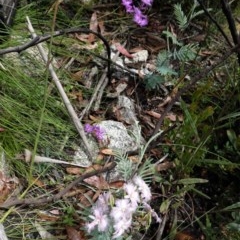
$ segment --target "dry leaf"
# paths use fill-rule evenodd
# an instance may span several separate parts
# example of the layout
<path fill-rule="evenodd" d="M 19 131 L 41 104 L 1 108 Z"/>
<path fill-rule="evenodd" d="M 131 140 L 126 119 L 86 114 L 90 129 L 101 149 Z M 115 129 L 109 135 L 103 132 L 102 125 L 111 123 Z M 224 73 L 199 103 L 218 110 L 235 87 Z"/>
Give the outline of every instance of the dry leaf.
<path fill-rule="evenodd" d="M 177 117 L 179 121 L 183 121 L 183 117 L 184 116 L 180 115 L 179 116 L 175 114 L 170 112 L 170 113 L 167 114 L 166 118 L 172 121 L 173 122 L 175 122 L 177 119 Z M 158 119 L 161 117 L 161 114 L 158 113 L 153 111 L 146 111 L 144 112 L 151 116 Z"/>
<path fill-rule="evenodd" d="M 82 173 L 82 169 L 77 167 L 67 167 L 66 170 L 67 173 L 75 175 L 78 175 Z"/>
<path fill-rule="evenodd" d="M 112 149 L 106 148 L 105 149 L 101 149 L 100 151 L 102 154 L 109 155 L 114 155 L 114 153 Z"/>
<path fill-rule="evenodd" d="M 77 39 L 83 42 L 84 42 L 88 43 L 89 41 L 88 42 L 89 35 L 87 34 L 77 34 L 76 32 L 75 36 Z M 78 48 L 79 46 L 79 44 L 75 45 L 74 43 L 74 49 L 75 47 Z"/>
<path fill-rule="evenodd" d="M 188 233 L 182 232 L 178 232 L 175 237 L 175 240 L 196 240 L 198 239 L 194 237 Z"/>
<path fill-rule="evenodd" d="M 68 239 L 69 240 L 81 240 L 86 239 L 82 237 L 84 236 L 81 236 L 80 232 L 73 227 L 69 226 L 66 227 L 66 228 Z"/>
<path fill-rule="evenodd" d="M 90 22 L 90 28 L 89 26 L 90 30 L 91 30 L 95 32 L 99 31 L 98 30 L 98 25 L 97 14 L 98 13 L 94 12 L 91 17 Z M 88 41 L 89 43 L 93 43 L 95 40 L 96 36 L 94 34 L 90 33 L 88 39 Z"/>
<path fill-rule="evenodd" d="M 4 173 L 0 171 L 0 203 L 3 203 L 8 197 L 16 188 L 19 183 L 18 179 L 16 178 L 14 178 L 6 177 Z"/>
<path fill-rule="evenodd" d="M 161 171 L 165 171 L 169 169 L 171 169 L 175 167 L 175 164 L 172 162 L 163 162 L 165 163 L 161 163 L 159 164 L 155 167 L 156 171 L 160 172 Z"/>
<path fill-rule="evenodd" d="M 123 181 L 119 181 L 121 180 L 117 181 L 116 181 L 109 183 L 109 186 L 112 188 L 116 188 L 117 189 L 122 188 L 125 182 Z"/>
<path fill-rule="evenodd" d="M 99 21 L 98 24 L 98 26 L 100 30 L 101 35 L 103 35 L 104 37 L 105 33 L 105 29 L 104 22 L 103 21 Z"/>
<path fill-rule="evenodd" d="M 139 163 L 139 157 L 137 156 L 129 156 L 128 158 L 134 163 Z"/>
<path fill-rule="evenodd" d="M 119 43 L 114 43 L 115 46 L 120 53 L 125 56 L 129 58 L 133 58 L 133 56 L 125 49 L 127 48 L 125 48 Z"/>
<path fill-rule="evenodd" d="M 53 210 L 50 212 L 42 211 L 38 211 L 38 213 L 37 214 L 40 219 L 46 221 L 55 222 L 60 219 L 61 216 L 60 215 L 59 210 L 57 215 L 53 213 L 55 212 Z"/>
<path fill-rule="evenodd" d="M 106 182 L 102 176 L 98 177 L 99 176 L 92 176 L 92 177 L 85 179 L 84 182 L 88 183 L 88 184 L 93 186 L 97 188 L 98 189 L 104 189 L 109 188 L 109 184 Z"/>
<path fill-rule="evenodd" d="M 92 206 L 92 202 L 89 201 L 89 199 L 90 199 L 94 196 L 94 192 L 91 190 L 89 190 L 89 191 L 85 193 L 80 195 L 79 201 L 81 204 L 82 205 L 86 207 L 88 207 Z"/>

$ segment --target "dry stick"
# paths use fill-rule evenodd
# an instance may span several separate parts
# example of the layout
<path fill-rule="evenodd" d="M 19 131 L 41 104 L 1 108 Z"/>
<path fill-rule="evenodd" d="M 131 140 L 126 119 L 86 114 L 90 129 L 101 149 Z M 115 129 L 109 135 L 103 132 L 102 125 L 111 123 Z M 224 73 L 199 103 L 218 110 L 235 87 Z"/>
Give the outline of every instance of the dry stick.
<path fill-rule="evenodd" d="M 29 42 L 15 47 L 11 47 L 4 49 L 0 49 L 0 56 L 11 52 L 16 52 L 20 53 L 21 51 L 25 50 L 30 47 L 46 41 L 52 38 L 53 37 L 55 37 L 68 34 L 78 33 L 78 32 L 87 34 L 91 33 L 97 36 L 104 44 L 106 48 L 107 56 L 107 68 L 108 74 L 107 74 L 110 80 L 111 74 L 111 68 L 110 70 L 111 64 L 111 50 L 108 42 L 101 34 L 90 30 L 85 28 L 80 28 L 76 27 L 78 28 L 70 28 L 57 31 L 54 32 L 50 34 L 46 34 L 42 36 L 36 36 Z"/>
<path fill-rule="evenodd" d="M 218 23 L 212 16 L 209 12 L 208 10 L 202 2 L 202 0 L 197 0 L 204 12 L 215 25 L 225 39 L 229 46 L 232 47 L 233 47 L 233 45 L 226 34 L 222 28 Z"/>
<path fill-rule="evenodd" d="M 162 222 L 159 223 L 159 226 L 157 232 L 156 240 L 161 240 L 162 238 L 163 232 L 165 228 L 168 217 L 167 218 L 168 214 L 166 213 L 163 218 Z"/>
<path fill-rule="evenodd" d="M 32 198 L 23 199 L 9 200 L 1 205 L 0 204 L 0 208 L 7 209 L 13 206 L 22 205 L 31 205 L 36 206 L 53 202 L 57 202 L 56 201 L 61 199 L 65 194 L 78 184 L 82 182 L 83 182 L 83 180 L 91 177 L 101 173 L 107 172 L 113 169 L 116 165 L 116 163 L 115 162 L 111 162 L 111 163 L 101 169 L 89 172 L 82 175 L 78 178 L 68 185 L 56 195 L 50 197 Z"/>
<path fill-rule="evenodd" d="M 237 45 L 224 55 L 213 65 L 212 66 L 196 75 L 192 78 L 191 82 L 181 89 L 174 95 L 159 119 L 152 134 L 152 136 L 158 133 L 159 130 L 164 120 L 164 119 L 168 113 L 172 108 L 174 104 L 182 95 L 182 94 L 186 92 L 193 86 L 201 79 L 205 77 L 213 70 L 217 67 L 221 65 L 227 58 L 231 56 L 234 52 L 239 51 L 239 45 Z M 153 144 L 156 142 L 155 140 Z"/>
<path fill-rule="evenodd" d="M 37 46 L 40 53 L 43 59 L 47 65 L 48 67 L 48 69 L 51 75 L 55 85 L 56 86 L 63 101 L 74 124 L 77 130 L 83 141 L 88 156 L 92 161 L 92 156 L 89 144 L 85 134 L 83 126 L 78 118 L 78 117 L 71 103 L 62 86 L 61 82 L 60 82 L 58 77 L 54 70 L 54 69 L 51 63 L 48 63 L 48 57 L 44 49 L 41 44 L 38 44 Z M 34 30 L 29 18 L 27 16 L 28 28 L 34 39 L 37 36 Z"/>
<path fill-rule="evenodd" d="M 231 34 L 234 44 L 237 45 L 240 43 L 239 37 L 236 26 L 234 18 L 231 10 L 230 7 L 229 3 L 225 0 L 221 0 L 222 8 L 222 10 L 226 18 L 227 18 L 228 24 Z M 239 51 L 237 54 L 238 58 L 238 62 L 240 66 L 240 54 Z"/>
<path fill-rule="evenodd" d="M 94 110 L 98 110 L 96 109 L 96 105 L 98 108 L 99 104 L 99 101 L 101 100 L 102 94 L 100 92 L 102 91 L 103 93 L 103 87 L 101 86 L 106 86 L 108 82 L 107 74 L 107 70 L 106 68 L 100 79 L 97 85 L 94 90 L 94 92 L 88 104 L 81 113 L 80 118 L 78 119 L 82 120 L 82 119 L 89 111 L 92 106 L 94 101 L 96 100 L 96 101 L 95 105 Z M 113 57 L 112 62 L 114 62 L 116 61 L 118 56 L 119 56 L 119 52 Z M 100 98 L 99 97 L 100 94 Z M 101 99 L 99 100 L 97 99 Z"/>
<path fill-rule="evenodd" d="M 102 76 L 101 80 L 103 78 L 103 82 L 100 86 L 99 92 L 98 90 L 97 93 L 96 100 L 95 102 L 94 111 L 97 111 L 99 108 L 103 94 L 103 92 L 106 87 L 108 83 L 108 80 L 105 76 L 104 79 Z M 119 56 L 120 52 L 118 51 L 114 56 L 112 60 L 112 62 L 116 62 L 116 61 Z M 124 47 L 126 43 L 124 43 L 123 45 Z M 106 76 L 106 73 L 105 74 Z"/>

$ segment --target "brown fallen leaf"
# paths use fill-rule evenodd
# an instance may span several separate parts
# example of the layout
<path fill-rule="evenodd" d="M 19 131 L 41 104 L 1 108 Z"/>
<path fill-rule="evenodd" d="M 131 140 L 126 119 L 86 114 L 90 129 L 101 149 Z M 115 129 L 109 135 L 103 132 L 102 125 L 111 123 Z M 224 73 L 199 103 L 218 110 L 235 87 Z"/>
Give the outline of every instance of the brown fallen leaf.
<path fill-rule="evenodd" d="M 14 191 L 19 183 L 18 179 L 14 177 L 13 178 L 9 177 L 7 177 L 4 173 L 0 171 L 0 203 L 3 203 Z"/>
<path fill-rule="evenodd" d="M 198 240 L 198 238 L 196 238 L 190 234 L 188 233 L 182 232 L 178 232 L 175 237 L 175 240 Z"/>
<path fill-rule="evenodd" d="M 98 30 L 98 25 L 97 14 L 98 13 L 94 12 L 93 13 L 90 20 L 90 28 L 89 26 L 90 30 L 91 30 L 95 32 L 99 31 Z M 95 41 L 96 37 L 94 34 L 90 33 L 88 39 L 88 41 L 89 43 L 93 43 Z"/>
<path fill-rule="evenodd" d="M 114 43 L 115 46 L 120 53 L 125 56 L 129 58 L 133 58 L 133 56 L 127 51 L 125 47 L 124 47 L 119 43 L 115 42 L 117 43 Z"/>
<path fill-rule="evenodd" d="M 114 155 L 114 154 L 113 150 L 108 148 L 103 148 L 105 149 L 101 149 L 100 151 L 102 154 L 109 155 Z"/>
<path fill-rule="evenodd" d="M 80 168 L 76 167 L 67 167 L 66 170 L 67 173 L 69 174 L 78 175 L 79 175 L 84 171 Z"/>
<path fill-rule="evenodd" d="M 80 195 L 79 200 L 77 200 L 81 203 L 80 204 L 86 207 L 88 207 L 92 206 L 92 201 L 89 200 L 90 198 L 91 200 L 94 195 L 94 192 L 91 190 L 88 191 L 88 192 L 81 194 Z"/>
<path fill-rule="evenodd" d="M 170 112 L 170 113 L 167 114 L 166 118 L 173 122 L 174 122 L 178 119 L 179 121 L 183 121 L 183 117 L 184 116 L 180 115 L 179 116 L 175 114 Z M 144 112 L 153 117 L 159 119 L 161 116 L 162 115 L 156 112 L 151 110 L 152 111 L 144 111 Z"/>
<path fill-rule="evenodd" d="M 85 238 L 83 233 L 77 230 L 73 227 L 69 226 L 66 227 L 66 228 L 68 239 L 69 240 L 84 240 L 87 238 Z"/>
<path fill-rule="evenodd" d="M 46 221 L 55 222 L 60 219 L 61 216 L 59 212 L 58 211 L 58 215 L 54 214 L 50 212 L 44 211 L 38 211 L 37 214 L 38 218 L 40 218 L 42 220 Z"/>
<path fill-rule="evenodd" d="M 88 184 L 93 186 L 97 188 L 98 189 L 105 189 L 109 188 L 109 186 L 108 182 L 105 181 L 103 177 L 104 176 L 97 177 L 99 176 L 92 176 L 92 177 L 85 179 L 84 182 L 88 183 Z"/>
<path fill-rule="evenodd" d="M 171 169 L 175 167 L 175 164 L 172 162 L 163 162 L 165 163 L 161 163 L 156 166 L 155 169 L 157 172 L 165 171 L 169 169 Z"/>
<path fill-rule="evenodd" d="M 116 181 L 109 183 L 109 186 L 112 188 L 116 188 L 117 189 L 122 188 L 125 182 L 123 181 L 119 181 L 121 180 L 117 181 Z"/>

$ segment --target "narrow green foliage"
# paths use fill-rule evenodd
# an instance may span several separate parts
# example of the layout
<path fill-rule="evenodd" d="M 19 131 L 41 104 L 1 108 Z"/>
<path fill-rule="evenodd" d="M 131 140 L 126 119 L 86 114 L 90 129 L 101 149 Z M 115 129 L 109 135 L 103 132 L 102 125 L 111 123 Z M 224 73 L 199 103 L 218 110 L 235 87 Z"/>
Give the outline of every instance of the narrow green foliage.
<path fill-rule="evenodd" d="M 116 156 L 117 164 L 116 170 L 121 174 L 125 181 L 129 180 L 132 176 L 133 175 L 134 167 L 132 161 L 128 158 L 127 154 L 126 154 L 119 152 L 116 151 L 115 156 Z"/>

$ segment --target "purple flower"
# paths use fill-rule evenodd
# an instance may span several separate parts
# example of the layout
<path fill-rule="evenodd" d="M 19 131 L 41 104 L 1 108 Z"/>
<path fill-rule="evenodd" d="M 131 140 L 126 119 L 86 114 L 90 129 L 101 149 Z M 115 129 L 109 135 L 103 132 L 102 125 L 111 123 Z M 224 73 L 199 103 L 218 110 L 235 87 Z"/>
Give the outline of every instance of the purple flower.
<path fill-rule="evenodd" d="M 87 123 L 87 124 L 84 125 L 84 131 L 87 133 L 92 133 L 93 129 L 93 126 Z"/>
<path fill-rule="evenodd" d="M 94 126 L 93 127 L 93 131 L 92 132 L 97 139 L 99 140 L 103 140 L 104 139 L 105 131 L 104 130 L 100 128 L 101 127 L 96 125 Z"/>
<path fill-rule="evenodd" d="M 126 8 L 126 12 L 131 13 L 135 12 L 134 11 L 133 4 L 132 0 L 122 0 L 122 5 Z"/>
<path fill-rule="evenodd" d="M 103 140 L 105 135 L 105 131 L 104 130 L 100 128 L 100 126 L 95 125 L 93 126 L 87 123 L 87 124 L 84 125 L 84 131 L 89 134 L 91 134 L 98 140 Z"/>
<path fill-rule="evenodd" d="M 153 2 L 153 0 L 141 0 L 142 3 L 148 6 L 151 6 Z"/>
<path fill-rule="evenodd" d="M 140 26 L 142 27 L 147 25 L 148 23 L 147 15 L 146 17 L 139 8 L 135 7 L 134 8 L 134 22 L 135 22 Z"/>

